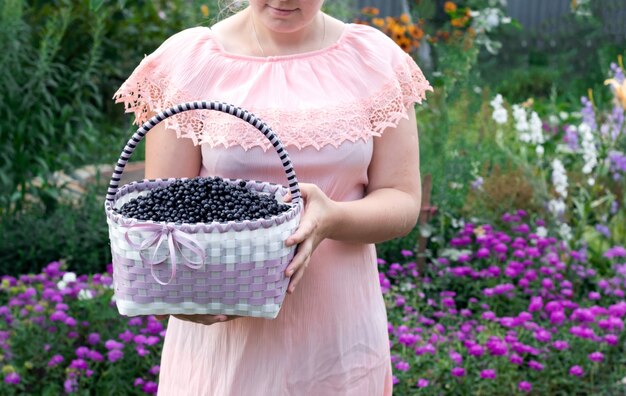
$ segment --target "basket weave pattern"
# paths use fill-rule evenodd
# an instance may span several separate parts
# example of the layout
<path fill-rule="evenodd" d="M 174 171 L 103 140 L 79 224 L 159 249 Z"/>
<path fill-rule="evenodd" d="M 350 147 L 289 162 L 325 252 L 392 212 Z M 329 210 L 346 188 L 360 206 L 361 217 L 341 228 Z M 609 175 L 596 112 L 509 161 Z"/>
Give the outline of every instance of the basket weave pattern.
<path fill-rule="evenodd" d="M 287 154 L 269 127 L 244 110 L 218 102 L 190 102 L 164 111 L 145 123 L 132 138 L 124 151 L 114 174 L 105 206 L 113 259 L 113 273 L 115 297 L 119 312 L 129 316 L 153 314 L 222 314 L 274 318 L 279 312 L 289 280 L 283 273 L 296 252 L 294 247 L 286 248 L 284 242 L 298 227 L 302 206 L 297 181 Z M 166 186 L 178 179 L 160 179 L 139 181 L 117 188 L 117 181 L 134 147 L 153 126 L 175 113 L 196 108 L 216 109 L 236 115 L 252 124 L 270 138 L 282 161 L 290 182 L 290 189 L 271 183 L 248 181 L 246 187 L 263 194 L 270 194 L 280 200 L 288 191 L 294 197 L 290 209 L 273 218 L 239 222 L 182 224 L 137 220 L 124 217 L 116 211 L 127 202 L 156 188 Z M 240 180 L 223 179 L 238 184 Z"/>

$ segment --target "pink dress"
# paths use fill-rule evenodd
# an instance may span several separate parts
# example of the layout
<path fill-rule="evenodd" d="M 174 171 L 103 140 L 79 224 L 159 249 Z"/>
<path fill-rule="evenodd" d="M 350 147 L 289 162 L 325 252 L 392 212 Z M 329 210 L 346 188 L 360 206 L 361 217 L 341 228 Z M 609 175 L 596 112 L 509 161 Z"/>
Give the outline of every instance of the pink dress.
<path fill-rule="evenodd" d="M 368 184 L 368 167 L 373 153 L 374 137 L 395 126 L 431 88 L 416 64 L 387 37 L 369 26 L 347 24 L 338 42 L 322 50 L 289 56 L 258 58 L 227 53 L 207 27 L 190 28 L 172 36 L 142 62 L 115 95 L 116 101 L 126 103 L 126 112 L 134 112 L 138 123 L 145 121 L 148 110 L 160 111 L 171 105 L 193 100 L 217 100 L 232 103 L 253 112 L 272 127 L 288 150 L 300 182 L 316 183 L 331 199 L 345 201 L 361 199 Z M 170 318 L 163 350 L 159 384 L 159 395 L 265 396 L 298 395 L 382 396 L 392 394 L 392 378 L 386 312 L 380 288 L 374 245 L 326 240 L 319 245 L 295 293 L 286 297 L 276 320 L 242 318 L 209 327 Z M 243 121 L 222 113 L 195 110 L 165 120 L 167 127 L 203 146 L 201 175 L 252 179 L 287 184 L 278 156 L 260 133 Z"/>

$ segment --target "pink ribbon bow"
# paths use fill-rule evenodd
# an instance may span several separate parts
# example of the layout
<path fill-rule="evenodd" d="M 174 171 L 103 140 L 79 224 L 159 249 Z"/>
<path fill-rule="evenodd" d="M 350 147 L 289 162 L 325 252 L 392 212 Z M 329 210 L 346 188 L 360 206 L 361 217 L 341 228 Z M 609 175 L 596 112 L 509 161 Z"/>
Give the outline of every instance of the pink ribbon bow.
<path fill-rule="evenodd" d="M 176 252 L 179 251 L 182 258 L 182 263 L 190 269 L 199 269 L 203 265 L 205 258 L 204 250 L 186 233 L 177 229 L 173 226 L 150 223 L 140 223 L 128 226 L 125 235 L 125 239 L 131 247 L 138 250 L 143 263 L 150 266 L 152 276 L 160 285 L 168 285 L 175 278 L 177 263 Z M 154 272 L 154 267 L 167 261 L 168 255 L 171 259 L 171 274 L 170 279 L 166 282 L 161 281 Z M 134 229 L 152 233 L 139 244 L 136 244 L 130 240 L 129 233 Z M 169 247 L 169 254 L 159 261 L 155 260 L 156 254 L 160 246 L 166 239 Z M 184 255 L 181 246 L 187 248 L 200 259 L 195 262 Z M 155 248 L 151 258 L 145 257 L 143 252 L 153 247 Z"/>

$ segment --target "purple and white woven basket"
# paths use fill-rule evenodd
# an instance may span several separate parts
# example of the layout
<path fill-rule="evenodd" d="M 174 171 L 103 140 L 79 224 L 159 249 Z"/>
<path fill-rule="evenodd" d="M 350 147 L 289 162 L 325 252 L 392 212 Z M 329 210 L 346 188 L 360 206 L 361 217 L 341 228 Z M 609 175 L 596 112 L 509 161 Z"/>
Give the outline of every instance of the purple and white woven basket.
<path fill-rule="evenodd" d="M 283 273 L 294 255 L 296 247 L 285 247 L 285 241 L 298 227 L 303 205 L 296 176 L 287 153 L 271 128 L 249 112 L 229 104 L 211 101 L 195 101 L 181 104 L 162 111 L 143 124 L 128 142 L 118 161 L 108 189 L 105 206 L 113 259 L 113 282 L 116 303 L 120 314 L 130 316 L 156 314 L 220 314 L 275 318 L 280 310 L 289 280 Z M 215 110 L 231 114 L 253 125 L 271 142 L 282 162 L 289 184 L 289 188 L 265 182 L 247 181 L 247 187 L 259 192 L 273 195 L 280 201 L 287 192 L 291 193 L 292 199 L 289 210 L 269 219 L 220 223 L 177 224 L 168 222 L 142 221 L 122 216 L 117 210 L 127 202 L 156 188 L 170 184 L 178 179 L 160 179 L 137 181 L 117 188 L 125 166 L 137 145 L 152 128 L 165 119 L 185 111 L 202 109 Z M 241 180 L 223 179 L 236 184 Z"/>

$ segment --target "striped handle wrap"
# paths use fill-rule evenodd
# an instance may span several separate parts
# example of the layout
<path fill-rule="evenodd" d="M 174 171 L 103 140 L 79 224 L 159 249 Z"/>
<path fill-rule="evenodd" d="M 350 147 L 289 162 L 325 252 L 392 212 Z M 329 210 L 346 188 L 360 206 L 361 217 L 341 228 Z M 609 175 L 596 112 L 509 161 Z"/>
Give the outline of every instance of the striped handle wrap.
<path fill-rule="evenodd" d="M 108 188 L 107 196 L 106 200 L 112 202 L 118 190 L 119 183 L 125 167 L 137 145 L 145 136 L 150 130 L 162 121 L 168 118 L 184 111 L 205 109 L 208 110 L 215 110 L 230 114 L 239 118 L 247 122 L 259 130 L 271 143 L 275 149 L 282 163 L 289 184 L 289 188 L 292 198 L 292 202 L 299 203 L 301 199 L 300 191 L 295 172 L 292 166 L 291 161 L 287 152 L 276 135 L 270 127 L 251 113 L 240 108 L 227 103 L 212 101 L 192 101 L 173 106 L 159 113 L 147 121 L 138 129 L 127 143 L 117 163 Z"/>

